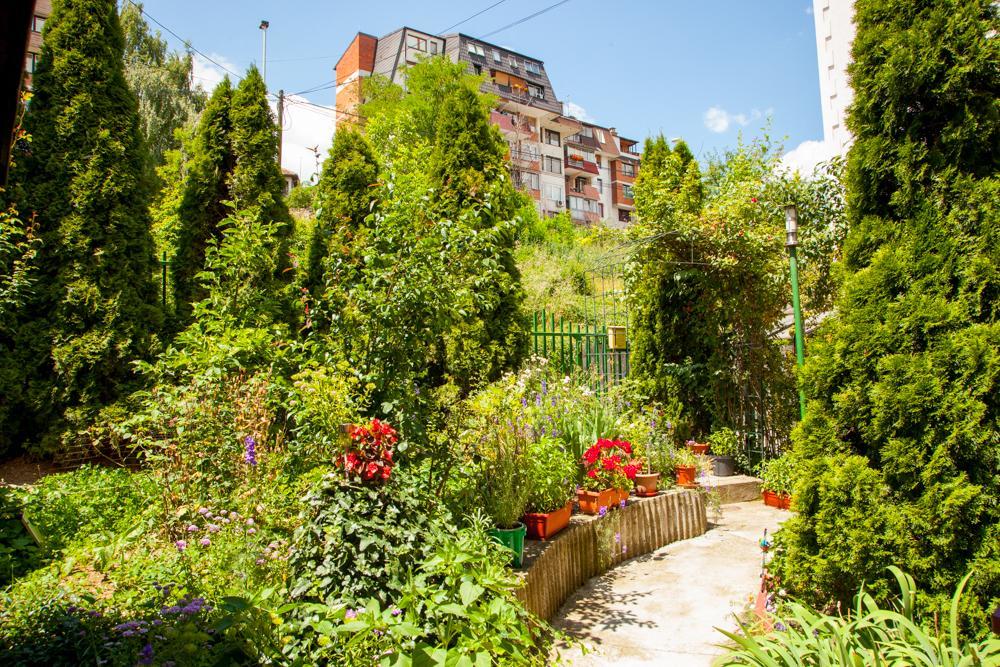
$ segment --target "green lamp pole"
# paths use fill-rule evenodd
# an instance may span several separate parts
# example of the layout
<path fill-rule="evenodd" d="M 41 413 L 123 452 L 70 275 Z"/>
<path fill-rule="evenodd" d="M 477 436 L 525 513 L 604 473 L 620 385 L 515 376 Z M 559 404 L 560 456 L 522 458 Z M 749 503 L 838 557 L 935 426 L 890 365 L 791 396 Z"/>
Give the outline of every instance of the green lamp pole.
<path fill-rule="evenodd" d="M 786 247 L 789 253 L 793 311 L 795 331 L 795 342 L 797 365 L 801 368 L 804 364 L 804 339 L 800 301 L 797 268 L 797 232 L 798 226 L 797 209 L 795 204 L 785 206 L 786 242 Z M 805 396 L 800 386 L 799 391 L 800 418 L 805 419 Z"/>

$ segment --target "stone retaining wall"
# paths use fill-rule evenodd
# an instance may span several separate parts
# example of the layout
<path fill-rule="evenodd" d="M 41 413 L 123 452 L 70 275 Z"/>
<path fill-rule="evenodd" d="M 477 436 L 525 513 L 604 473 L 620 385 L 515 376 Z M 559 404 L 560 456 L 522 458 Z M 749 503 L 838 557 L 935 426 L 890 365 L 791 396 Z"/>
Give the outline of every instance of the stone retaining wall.
<path fill-rule="evenodd" d="M 544 619 L 551 618 L 571 594 L 588 580 L 627 559 L 643 555 L 672 542 L 702 535 L 707 529 L 706 510 L 702 493 L 690 490 L 677 490 L 649 499 L 633 499 L 625 509 L 612 509 L 605 518 L 589 520 L 574 516 L 574 522 L 552 540 L 527 549 L 525 584 L 518 592 L 518 597 L 529 611 Z"/>

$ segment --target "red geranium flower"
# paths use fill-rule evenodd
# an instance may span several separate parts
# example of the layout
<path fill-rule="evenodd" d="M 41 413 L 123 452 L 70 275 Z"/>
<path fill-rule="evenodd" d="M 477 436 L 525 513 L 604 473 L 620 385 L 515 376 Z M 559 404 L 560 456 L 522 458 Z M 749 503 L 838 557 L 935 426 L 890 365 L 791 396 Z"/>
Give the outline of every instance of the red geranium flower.
<path fill-rule="evenodd" d="M 630 464 L 623 467 L 623 471 L 629 480 L 634 480 L 636 476 L 638 470 L 636 466 Z"/>
<path fill-rule="evenodd" d="M 597 476 L 597 472 L 596 469 L 591 469 L 587 471 L 587 476 L 591 478 L 595 478 Z"/>

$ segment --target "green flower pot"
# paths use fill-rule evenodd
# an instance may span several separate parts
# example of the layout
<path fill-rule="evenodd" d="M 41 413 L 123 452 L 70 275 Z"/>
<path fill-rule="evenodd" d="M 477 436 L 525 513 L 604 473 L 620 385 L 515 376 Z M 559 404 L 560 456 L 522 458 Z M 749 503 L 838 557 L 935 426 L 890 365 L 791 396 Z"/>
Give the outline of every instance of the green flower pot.
<path fill-rule="evenodd" d="M 514 528 L 508 529 L 493 528 L 488 531 L 488 534 L 499 543 L 513 552 L 512 565 L 514 567 L 520 568 L 522 564 L 524 541 L 526 530 L 526 526 L 522 523 L 518 522 Z"/>

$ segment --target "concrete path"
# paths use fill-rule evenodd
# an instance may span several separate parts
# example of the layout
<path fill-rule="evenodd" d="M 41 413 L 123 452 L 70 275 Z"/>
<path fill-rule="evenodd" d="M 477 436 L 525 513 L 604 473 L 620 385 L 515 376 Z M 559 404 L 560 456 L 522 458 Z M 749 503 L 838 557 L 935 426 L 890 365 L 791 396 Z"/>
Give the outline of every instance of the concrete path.
<path fill-rule="evenodd" d="M 714 627 L 736 628 L 733 614 L 748 608 L 748 598 L 756 593 L 759 581 L 761 555 L 758 544 L 765 527 L 770 535 L 789 514 L 755 501 L 722 505 L 723 517 L 716 523 L 710 513 L 710 529 L 702 536 L 668 545 L 650 554 L 629 561 L 603 575 L 592 579 L 571 596 L 552 620 L 555 627 L 580 640 L 588 651 L 584 655 L 578 646 L 563 651 L 563 655 L 573 667 L 661 665 L 665 667 L 707 667 L 723 651 L 714 645 L 725 639 Z"/>

